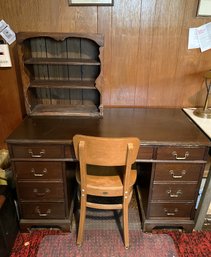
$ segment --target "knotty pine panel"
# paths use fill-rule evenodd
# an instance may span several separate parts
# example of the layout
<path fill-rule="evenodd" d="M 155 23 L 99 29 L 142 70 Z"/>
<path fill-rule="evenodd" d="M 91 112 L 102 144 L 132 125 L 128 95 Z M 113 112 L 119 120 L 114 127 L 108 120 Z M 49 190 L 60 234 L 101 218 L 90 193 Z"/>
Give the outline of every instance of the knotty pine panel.
<path fill-rule="evenodd" d="M 101 63 L 102 73 L 103 76 L 100 77 L 104 80 L 101 81 L 102 86 L 101 91 L 101 93 L 103 89 L 103 93 L 101 95 L 103 104 L 110 105 L 111 93 L 113 75 L 113 71 L 111 70 L 112 54 L 112 44 L 113 40 L 112 35 L 112 26 L 113 8 L 104 7 L 100 7 L 98 10 L 98 17 L 104 17 L 98 19 L 98 31 L 104 35 L 105 35 L 104 40 L 104 46 L 103 63 Z"/>
<path fill-rule="evenodd" d="M 135 99 L 135 105 L 143 106 L 147 106 L 148 102 L 147 100 L 148 98 L 149 82 L 151 75 L 151 69 L 152 51 L 152 47 L 154 31 L 154 19 L 155 19 L 153 14 L 155 13 L 157 1 L 156 0 L 152 0 L 150 1 L 142 1 L 141 7 L 140 18 L 139 41 L 137 53 L 137 66 L 138 70 L 137 75 L 136 92 Z"/>
<path fill-rule="evenodd" d="M 135 92 L 136 88 L 137 70 L 137 66 L 134 61 L 137 57 L 137 52 L 139 41 L 140 10 L 141 6 L 141 1 L 134 0 L 126 1 L 116 0 L 115 5 L 113 9 L 112 24 L 112 55 L 111 64 L 110 68 L 112 73 L 112 78 L 111 97 L 110 101 L 111 105 L 134 105 Z"/>
<path fill-rule="evenodd" d="M 176 0 L 172 1 L 166 0 L 114 0 L 114 7 L 102 6 L 78 7 L 68 6 L 68 0 L 42 0 L 32 1 L 0 0 L 0 17 L 8 23 L 15 32 L 24 31 L 74 32 L 97 33 L 104 33 L 105 43 L 103 52 L 104 60 L 102 66 L 104 75 L 102 93 L 103 104 L 115 106 L 174 107 L 199 106 L 203 104 L 205 95 L 205 89 L 202 76 L 211 66 L 211 50 L 201 53 L 199 49 L 187 50 L 188 38 L 188 28 L 197 27 L 211 21 L 211 18 L 196 18 L 196 11 L 198 0 Z M 0 89 L 0 102 L 4 103 L 1 112 L 5 125 L 0 137 L 0 141 L 4 140 L 21 118 L 21 106 L 19 102 L 18 87 L 14 66 L 9 70 L 0 69 L 1 82 Z"/>
<path fill-rule="evenodd" d="M 175 100 L 178 98 L 177 93 L 177 89 L 174 83 L 175 75 L 177 67 L 178 56 L 178 52 L 181 42 L 181 36 L 182 24 L 185 11 L 185 6 L 186 2 L 184 0 L 170 1 L 157 0 L 155 7 L 153 25 L 153 31 L 151 47 L 151 54 L 149 72 L 150 72 L 147 105 L 156 106 L 162 106 L 164 102 L 168 106 L 175 106 Z M 185 45 L 187 46 L 187 42 Z"/>

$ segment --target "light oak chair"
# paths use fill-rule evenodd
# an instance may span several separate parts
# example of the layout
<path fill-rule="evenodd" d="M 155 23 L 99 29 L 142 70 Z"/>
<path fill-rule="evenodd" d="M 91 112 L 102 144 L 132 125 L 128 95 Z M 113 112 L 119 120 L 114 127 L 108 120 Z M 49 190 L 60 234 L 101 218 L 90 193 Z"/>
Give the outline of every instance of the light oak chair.
<path fill-rule="evenodd" d="M 95 137 L 80 135 L 74 135 L 73 140 L 74 148 L 76 157 L 79 161 L 80 168 L 76 175 L 76 179 L 80 187 L 80 216 L 77 240 L 77 244 L 81 245 L 83 239 L 83 235 L 86 212 L 86 207 L 98 209 L 112 210 L 121 209 L 123 210 L 123 217 L 124 239 L 125 248 L 129 248 L 128 219 L 128 206 L 132 196 L 133 186 L 136 180 L 137 173 L 136 170 L 132 169 L 132 165 L 136 160 L 137 155 L 140 143 L 139 139 L 130 137 L 124 138 L 113 138 Z M 107 203 L 93 202 L 89 201 L 87 197 L 88 195 L 100 197 L 120 197 L 121 201 L 120 203 Z"/>

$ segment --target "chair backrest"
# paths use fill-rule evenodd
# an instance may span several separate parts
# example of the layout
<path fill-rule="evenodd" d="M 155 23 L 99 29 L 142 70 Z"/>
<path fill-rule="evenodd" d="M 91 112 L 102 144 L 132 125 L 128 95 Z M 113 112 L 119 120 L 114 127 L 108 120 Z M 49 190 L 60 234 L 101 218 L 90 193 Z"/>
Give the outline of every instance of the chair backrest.
<path fill-rule="evenodd" d="M 73 141 L 76 158 L 80 161 L 80 148 L 83 149 L 83 158 L 86 164 L 104 166 L 118 166 L 129 165 L 133 164 L 136 160 L 140 144 L 139 139 L 134 137 L 114 138 L 97 137 L 81 135 L 76 135 L 73 137 Z"/>

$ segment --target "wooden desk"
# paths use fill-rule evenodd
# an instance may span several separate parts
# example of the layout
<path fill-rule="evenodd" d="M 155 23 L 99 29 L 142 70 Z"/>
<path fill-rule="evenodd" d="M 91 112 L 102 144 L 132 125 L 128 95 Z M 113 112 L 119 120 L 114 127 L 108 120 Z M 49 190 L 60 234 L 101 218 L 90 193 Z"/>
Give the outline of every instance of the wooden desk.
<path fill-rule="evenodd" d="M 32 226 L 51 226 L 56 225 L 62 227 L 65 231 L 70 229 L 73 206 L 74 172 L 76 162 L 72 145 L 72 139 L 75 134 L 82 134 L 106 137 L 116 137 L 135 136 L 141 140 L 140 150 L 137 159 L 137 167 L 140 174 L 137 181 L 140 202 L 142 211 L 143 229 L 149 231 L 156 226 L 180 226 L 189 231 L 194 227 L 195 205 L 202 176 L 208 153 L 210 142 L 207 138 L 185 114 L 181 109 L 143 109 L 121 108 L 104 109 L 104 118 L 70 117 L 27 117 L 13 133 L 7 139 L 8 146 L 16 179 L 17 190 L 20 212 L 20 226 L 23 231 Z"/>

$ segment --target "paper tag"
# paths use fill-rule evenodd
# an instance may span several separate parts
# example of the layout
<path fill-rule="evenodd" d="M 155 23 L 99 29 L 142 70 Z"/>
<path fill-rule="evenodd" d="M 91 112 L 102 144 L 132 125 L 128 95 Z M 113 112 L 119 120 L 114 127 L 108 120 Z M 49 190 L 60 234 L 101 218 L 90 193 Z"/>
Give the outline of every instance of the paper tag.
<path fill-rule="evenodd" d="M 9 45 L 13 43 L 16 39 L 16 36 L 14 32 L 7 23 L 3 20 L 1 20 L 0 23 L 0 34 Z"/>
<path fill-rule="evenodd" d="M 16 35 L 15 34 L 10 28 L 11 27 L 7 27 L 1 32 L 0 33 L 0 34 L 6 41 L 9 45 L 13 43 L 16 39 Z"/>
<path fill-rule="evenodd" d="M 0 44 L 0 67 L 10 67 L 12 66 L 11 61 L 9 50 L 8 44 Z"/>
<path fill-rule="evenodd" d="M 1 20 L 0 23 L 0 32 L 9 25 L 3 20 Z"/>

